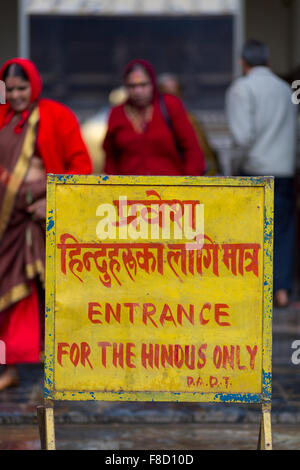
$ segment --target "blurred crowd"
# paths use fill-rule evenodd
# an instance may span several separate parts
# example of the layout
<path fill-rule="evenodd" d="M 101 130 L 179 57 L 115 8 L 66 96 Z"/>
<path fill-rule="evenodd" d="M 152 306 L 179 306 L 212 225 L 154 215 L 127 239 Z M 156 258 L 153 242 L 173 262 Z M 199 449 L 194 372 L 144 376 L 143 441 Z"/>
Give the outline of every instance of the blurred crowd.
<path fill-rule="evenodd" d="M 184 107 L 184 93 L 177 77 L 169 73 L 158 76 L 150 63 L 141 59 L 131 61 L 123 70 L 123 86 L 111 92 L 108 106 L 80 126 L 73 112 L 63 104 L 41 97 L 42 83 L 39 71 L 31 61 L 24 59 L 12 59 L 1 66 L 0 78 L 6 85 L 6 104 L 0 105 L 0 257 L 0 340 L 5 342 L 7 350 L 7 363 L 0 377 L 0 390 L 19 384 L 17 363 L 39 362 L 42 348 L 42 321 L 45 269 L 46 173 L 129 175 L 156 175 L 222 177 L 222 167 L 218 153 L 212 144 L 200 119 Z M 296 224 L 295 184 L 298 126 L 298 111 L 291 98 L 292 88 L 270 69 L 268 46 L 253 39 L 244 44 L 241 56 L 242 76 L 233 82 L 226 94 L 226 118 L 234 141 L 242 150 L 242 158 L 235 172 L 236 176 L 275 176 L 274 215 L 274 300 L 277 306 L 283 308 L 288 306 L 293 292 Z M 5 101 L 0 95 L 0 103 Z"/>

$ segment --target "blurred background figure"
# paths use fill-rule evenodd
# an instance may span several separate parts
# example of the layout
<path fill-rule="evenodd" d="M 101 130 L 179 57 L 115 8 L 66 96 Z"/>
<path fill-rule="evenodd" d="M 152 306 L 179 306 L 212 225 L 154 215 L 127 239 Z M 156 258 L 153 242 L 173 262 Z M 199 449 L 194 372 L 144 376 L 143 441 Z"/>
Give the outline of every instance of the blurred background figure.
<path fill-rule="evenodd" d="M 103 107 L 93 116 L 82 123 L 81 128 L 82 135 L 89 151 L 93 164 L 93 170 L 94 174 L 101 174 L 103 170 L 105 155 L 102 145 L 107 131 L 108 116 L 111 108 L 125 102 L 127 98 L 126 88 L 120 87 L 111 91 L 109 95 L 109 106 Z"/>
<path fill-rule="evenodd" d="M 243 47 L 241 61 L 244 76 L 236 80 L 228 90 L 226 101 L 227 116 L 229 125 L 235 140 L 244 150 L 244 155 L 241 161 L 240 175 L 249 176 L 275 176 L 274 215 L 274 289 L 276 306 L 286 307 L 293 289 L 295 248 L 295 202 L 294 179 L 296 171 L 297 138 L 298 132 L 297 108 L 292 102 L 292 91 L 288 84 L 272 72 L 269 66 L 269 49 L 266 44 L 255 40 L 248 40 Z"/>
<path fill-rule="evenodd" d="M 198 138 L 205 157 L 206 168 L 205 175 L 208 176 L 214 176 L 221 173 L 217 152 L 211 146 L 208 139 L 203 125 L 200 121 L 192 112 L 188 112 L 188 116 L 193 126 Z M 175 75 L 167 73 L 158 76 L 158 84 L 160 93 L 165 94 L 170 94 L 182 98 L 182 88 L 178 79 Z"/>
<path fill-rule="evenodd" d="M 0 81 L 0 105 L 3 104 L 5 104 L 6 98 L 5 83 L 2 81 Z"/>
<path fill-rule="evenodd" d="M 72 112 L 65 106 L 55 101 L 40 98 L 42 90 L 42 82 L 39 72 L 32 61 L 25 59 L 15 58 L 4 63 L 0 70 L 0 80 L 5 81 L 7 104 L 0 106 L 0 275 L 0 340 L 4 342 L 6 349 L 6 365 L 0 379 L 0 391 L 19 384 L 17 365 L 23 363 L 39 363 L 42 340 L 40 314 L 44 320 L 43 297 L 43 289 L 45 278 L 45 230 L 46 208 L 46 173 L 90 174 L 92 170 L 90 158 L 81 136 L 78 122 Z"/>
<path fill-rule="evenodd" d="M 128 95 L 128 99 L 124 104 L 114 107 L 110 113 L 107 132 L 103 146 L 106 156 L 104 170 L 106 174 L 135 175 L 202 175 L 205 170 L 204 154 L 199 144 L 197 137 L 184 108 L 179 98 L 171 95 L 166 95 L 160 100 L 155 73 L 151 64 L 144 60 L 133 60 L 126 66 L 123 76 L 124 82 Z"/>

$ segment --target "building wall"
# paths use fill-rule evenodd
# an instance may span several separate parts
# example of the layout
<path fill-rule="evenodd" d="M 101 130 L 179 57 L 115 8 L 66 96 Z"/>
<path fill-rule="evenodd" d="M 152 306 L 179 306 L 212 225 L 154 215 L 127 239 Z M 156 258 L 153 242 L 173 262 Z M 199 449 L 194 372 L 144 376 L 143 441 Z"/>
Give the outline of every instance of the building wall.
<path fill-rule="evenodd" d="M 245 39 L 254 38 L 265 42 L 269 45 L 271 53 L 271 64 L 275 72 L 280 75 L 284 75 L 290 74 L 293 68 L 300 64 L 300 53 L 298 45 L 300 40 L 299 24 L 300 20 L 300 4 L 299 0 L 244 0 L 244 29 L 245 27 L 244 35 Z"/>
<path fill-rule="evenodd" d="M 4 1 L 0 2 L 0 64 L 13 57 L 29 57 L 30 53 L 29 42 L 29 25 L 28 16 L 26 12 L 26 0 L 12 0 L 8 1 Z"/>
<path fill-rule="evenodd" d="M 138 57 L 150 61 L 158 74 L 173 73 L 180 79 L 184 91 L 183 98 L 189 107 L 200 109 L 223 109 L 225 90 L 232 80 L 233 19 L 232 15 L 166 16 L 127 16 L 32 15 L 30 24 L 31 36 L 31 57 L 37 65 L 42 74 L 45 95 L 62 101 L 71 106 L 95 107 L 94 111 L 107 103 L 107 98 L 111 90 L 122 85 L 122 69 L 132 59 Z"/>
<path fill-rule="evenodd" d="M 292 60 L 292 64 L 293 70 L 300 69 L 300 27 L 299 29 L 300 23 L 300 0 L 293 1 L 292 20 L 292 34 L 291 41 L 292 55 L 291 53 Z M 296 78 L 300 79 L 300 74 Z"/>
<path fill-rule="evenodd" d="M 239 0 L 83 0 L 27 0 L 27 11 L 31 14 L 62 14 L 79 15 L 83 14 L 108 15 L 129 15 L 178 14 L 215 14 L 233 14 Z"/>
<path fill-rule="evenodd" d="M 0 65 L 9 58 L 17 56 L 19 52 L 19 36 L 18 32 L 19 14 L 19 4 L 18 0 L 11 0 L 9 1 L 1 2 L 0 9 Z"/>

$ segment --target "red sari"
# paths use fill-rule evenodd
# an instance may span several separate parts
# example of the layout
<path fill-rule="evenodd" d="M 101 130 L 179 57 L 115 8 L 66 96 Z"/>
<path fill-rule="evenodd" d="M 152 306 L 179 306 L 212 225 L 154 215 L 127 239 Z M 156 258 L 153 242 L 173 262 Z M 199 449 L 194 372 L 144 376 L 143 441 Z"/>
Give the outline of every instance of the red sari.
<path fill-rule="evenodd" d="M 170 129 L 162 110 L 153 67 L 145 60 L 133 60 L 126 68 L 124 72 L 124 79 L 133 64 L 141 65 L 147 72 L 153 86 L 153 100 L 149 108 L 152 114 L 143 129 L 139 129 L 135 124 L 134 116 L 135 112 L 134 108 L 129 101 L 112 109 L 109 118 L 107 133 L 103 145 L 106 155 L 104 170 L 106 174 L 133 175 L 187 175 L 200 176 L 204 174 L 205 168 L 204 154 L 198 140 L 197 136 L 180 99 L 171 95 L 164 95 L 163 99 L 173 128 L 173 133 Z"/>
<path fill-rule="evenodd" d="M 134 126 L 128 116 L 125 105 L 116 106 L 112 111 L 109 118 L 107 134 L 103 145 L 106 155 L 106 160 L 104 171 L 108 174 L 131 175 L 191 175 L 196 176 L 203 175 L 205 168 L 204 155 L 185 110 L 179 99 L 170 95 L 165 95 L 164 97 L 172 122 L 183 157 L 179 153 L 175 140 L 161 112 L 158 99 L 154 101 L 152 118 L 143 132 L 139 132 Z"/>
<path fill-rule="evenodd" d="M 44 282 L 45 247 L 44 236 L 44 227 L 32 220 L 26 209 L 29 203 L 45 197 L 46 193 L 46 181 L 39 181 L 29 184 L 22 182 L 30 164 L 31 156 L 24 151 L 25 147 L 26 136 L 33 133 L 30 119 L 24 125 L 21 133 L 16 134 L 12 122 L 0 130 L 1 179 L 0 186 L 0 279 L 0 338 L 6 345 L 6 364 L 14 364 L 20 362 L 38 362 L 40 350 L 40 318 L 37 289 L 33 280 L 37 275 Z"/>
<path fill-rule="evenodd" d="M 28 184 L 25 180 L 33 155 L 39 156 L 42 160 L 46 173 L 58 173 L 89 174 L 92 170 L 90 158 L 81 136 L 78 123 L 72 112 L 64 106 L 53 101 L 39 98 L 41 91 L 41 80 L 38 72 L 32 62 L 24 59 L 14 59 L 4 64 L 0 71 L 0 81 L 7 66 L 11 63 L 17 63 L 23 67 L 30 81 L 32 92 L 30 109 L 23 112 L 18 124 L 13 124 L 13 110 L 7 105 L 0 106 L 0 273 L 0 340 L 4 341 L 6 346 L 6 363 L 11 364 L 31 362 L 39 362 L 41 332 L 40 315 L 40 307 L 36 282 L 38 277 L 43 286 L 44 280 L 45 250 L 45 224 L 34 221 L 26 208 L 33 203 L 46 197 L 46 180 L 38 181 Z"/>

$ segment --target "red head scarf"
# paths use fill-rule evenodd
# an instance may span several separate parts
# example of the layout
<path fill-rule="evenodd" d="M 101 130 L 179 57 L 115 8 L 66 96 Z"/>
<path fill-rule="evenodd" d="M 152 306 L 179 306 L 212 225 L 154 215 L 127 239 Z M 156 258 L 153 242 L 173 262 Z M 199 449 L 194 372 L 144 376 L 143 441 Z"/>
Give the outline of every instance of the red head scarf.
<path fill-rule="evenodd" d="M 134 67 L 138 65 L 145 69 L 145 70 L 149 76 L 153 86 L 153 100 L 158 97 L 159 93 L 156 77 L 155 71 L 153 67 L 148 61 L 141 59 L 135 59 L 128 63 L 123 72 L 123 80 L 125 81 L 128 75 Z"/>
<path fill-rule="evenodd" d="M 30 103 L 34 102 L 38 100 L 41 94 L 42 90 L 42 80 L 40 74 L 37 69 L 34 63 L 28 59 L 18 58 L 13 58 L 4 63 L 0 69 L 0 80 L 3 80 L 3 77 L 6 70 L 10 65 L 15 64 L 19 65 L 23 69 L 27 76 L 31 86 L 31 96 Z M 23 125 L 29 116 L 29 110 L 24 110 L 21 119 L 15 128 L 15 133 L 20 133 Z M 5 120 L 4 125 L 8 123 L 14 115 L 14 111 L 9 107 L 7 115 Z"/>

